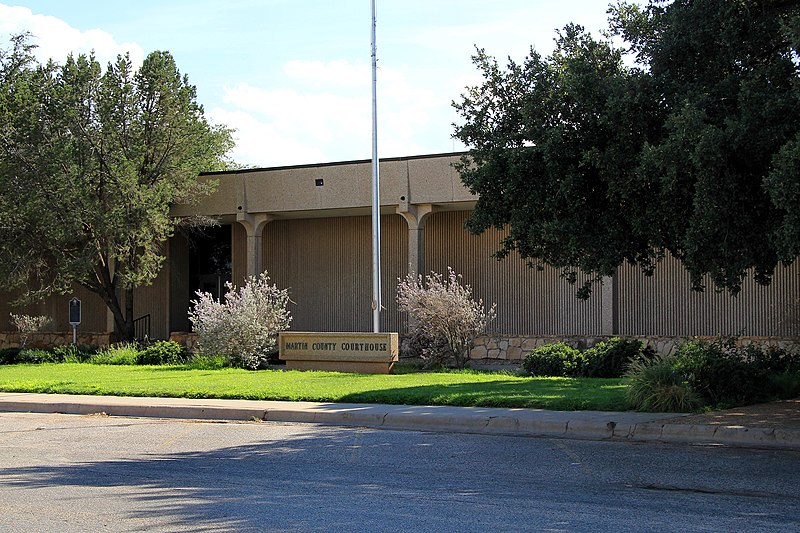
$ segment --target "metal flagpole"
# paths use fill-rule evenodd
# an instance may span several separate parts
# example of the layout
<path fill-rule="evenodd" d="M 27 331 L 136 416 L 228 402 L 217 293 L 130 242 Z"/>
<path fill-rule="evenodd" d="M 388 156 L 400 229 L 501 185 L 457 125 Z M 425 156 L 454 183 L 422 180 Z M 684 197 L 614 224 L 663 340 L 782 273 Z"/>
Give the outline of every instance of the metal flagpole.
<path fill-rule="evenodd" d="M 371 41 L 372 73 L 372 228 L 373 294 L 372 306 L 373 312 L 373 332 L 378 333 L 380 329 L 381 289 L 380 256 L 380 210 L 379 165 L 377 145 L 377 98 L 376 94 L 377 76 L 376 31 L 376 0 L 371 0 L 372 16 Z"/>

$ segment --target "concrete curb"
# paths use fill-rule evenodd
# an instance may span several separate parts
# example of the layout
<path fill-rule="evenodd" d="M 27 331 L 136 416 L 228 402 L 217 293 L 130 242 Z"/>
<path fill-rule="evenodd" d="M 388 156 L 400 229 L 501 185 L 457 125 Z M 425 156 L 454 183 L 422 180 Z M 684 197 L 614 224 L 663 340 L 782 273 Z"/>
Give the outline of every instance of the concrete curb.
<path fill-rule="evenodd" d="M 199 400 L 176 398 L 113 397 L 16 393 L 0 393 L 0 411 L 78 414 L 104 413 L 113 416 L 172 418 L 207 420 L 295 422 L 388 429 L 576 439 L 698 444 L 800 450 L 800 430 L 713 425 L 665 423 L 660 420 L 677 418 L 672 414 L 574 411 L 566 412 L 526 409 L 358 404 L 343 404 L 234 400 Z"/>
<path fill-rule="evenodd" d="M 734 447 L 761 448 L 772 448 L 792 450 L 800 450 L 800 430 L 795 430 L 775 428 L 765 428 L 738 426 L 691 424 L 664 424 L 650 423 L 636 426 L 629 436 L 629 440 L 715 445 L 722 445 Z"/>

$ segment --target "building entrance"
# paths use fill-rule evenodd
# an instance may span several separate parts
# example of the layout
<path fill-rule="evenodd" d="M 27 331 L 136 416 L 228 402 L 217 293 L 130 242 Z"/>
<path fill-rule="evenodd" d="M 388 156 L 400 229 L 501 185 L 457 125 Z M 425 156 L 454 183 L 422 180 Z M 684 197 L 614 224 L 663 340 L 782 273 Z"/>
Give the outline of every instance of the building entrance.
<path fill-rule="evenodd" d="M 193 236 L 189 243 L 189 287 L 191 295 L 195 298 L 197 290 L 209 293 L 216 299 L 224 299 L 226 289 L 225 284 L 231 281 L 232 267 L 231 242 L 231 225 L 222 225 L 205 229 L 202 234 Z"/>

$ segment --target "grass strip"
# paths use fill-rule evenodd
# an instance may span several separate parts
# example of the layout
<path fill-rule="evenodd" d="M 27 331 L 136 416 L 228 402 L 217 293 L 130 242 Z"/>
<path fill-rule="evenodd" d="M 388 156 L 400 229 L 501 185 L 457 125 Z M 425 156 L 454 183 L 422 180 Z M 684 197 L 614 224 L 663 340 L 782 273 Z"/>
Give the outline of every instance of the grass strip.
<path fill-rule="evenodd" d="M 248 371 L 239 369 L 199 370 L 173 366 L 118 366 L 70 363 L 54 364 L 0 366 L 0 391 L 100 395 L 201 398 L 401 404 L 536 408 L 556 410 L 627 410 L 625 395 L 627 386 L 619 379 L 532 378 L 509 374 L 471 371 L 426 372 L 385 375 L 370 375 L 329 372 L 266 371 Z"/>

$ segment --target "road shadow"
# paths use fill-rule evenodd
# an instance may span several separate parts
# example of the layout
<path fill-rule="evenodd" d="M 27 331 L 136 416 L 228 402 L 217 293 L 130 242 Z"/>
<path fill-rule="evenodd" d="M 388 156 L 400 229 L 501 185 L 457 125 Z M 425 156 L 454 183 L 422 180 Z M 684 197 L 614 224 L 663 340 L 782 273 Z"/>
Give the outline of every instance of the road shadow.
<path fill-rule="evenodd" d="M 245 444 L 213 446 L 202 442 L 225 442 L 233 428 L 225 423 L 210 441 L 200 429 L 180 442 L 187 448 L 202 451 L 135 452 L 133 458 L 67 462 L 78 454 L 53 452 L 61 464 L 43 464 L 48 457 L 36 458 L 36 464 L 21 466 L 0 465 L 0 490 L 6 515 L 20 497 L 40 502 L 42 514 L 54 507 L 77 505 L 73 513 L 57 514 L 85 522 L 70 524 L 72 530 L 98 530 L 92 505 L 121 522 L 107 525 L 111 530 L 131 530 L 138 525 L 146 525 L 138 530 L 181 531 L 581 531 L 638 529 L 618 517 L 638 516 L 669 530 L 673 520 L 683 519 L 703 530 L 785 530 L 797 527 L 795 483 L 784 474 L 797 464 L 797 455 L 754 451 L 750 461 L 740 465 L 743 451 L 538 439 L 290 426 L 288 438 L 276 424 L 253 423 L 244 433 Z M 111 418 L 103 438 L 137 439 L 153 421 L 134 423 Z M 733 478 L 720 476 L 732 463 L 738 470 Z M 107 443 L 85 440 L 88 445 L 102 447 Z M 55 438 L 55 434 L 40 433 L 39 439 Z M 695 456 L 684 468 L 688 455 Z"/>
<path fill-rule="evenodd" d="M 0 491 L 44 489 L 47 494 L 55 487 L 64 489 L 68 497 L 52 504 L 62 505 L 71 498 L 112 498 L 125 500 L 122 513 L 128 518 L 146 523 L 155 516 L 160 530 L 191 531 L 394 531 L 399 523 L 404 529 L 426 531 L 446 530 L 453 527 L 452 505 L 481 505 L 487 489 L 468 477 L 454 479 L 433 467 L 426 468 L 429 478 L 418 480 L 417 464 L 398 469 L 386 431 L 352 430 L 346 432 L 333 428 L 316 428 L 313 434 L 203 451 L 176 453 L 151 453 L 132 459 L 89 461 L 79 463 L 0 468 Z M 434 444 L 441 435 L 414 435 L 406 446 L 419 449 L 411 461 L 436 462 L 449 455 Z M 488 510 L 486 519 L 510 528 L 517 514 Z"/>

